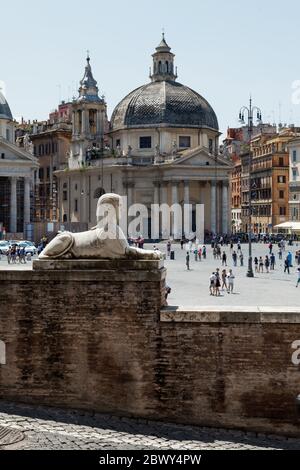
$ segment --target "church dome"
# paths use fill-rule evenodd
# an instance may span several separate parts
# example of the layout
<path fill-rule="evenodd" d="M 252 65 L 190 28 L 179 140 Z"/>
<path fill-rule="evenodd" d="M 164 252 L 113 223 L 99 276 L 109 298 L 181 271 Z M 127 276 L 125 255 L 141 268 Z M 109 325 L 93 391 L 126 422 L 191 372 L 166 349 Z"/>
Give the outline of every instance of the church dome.
<path fill-rule="evenodd" d="M 176 82 L 177 76 L 177 67 L 174 67 L 174 55 L 166 41 L 163 33 L 162 39 L 153 55 L 153 68 L 150 72 L 151 82 L 133 91 L 124 98 L 117 106 L 112 114 L 111 123 L 112 131 L 129 128 L 154 127 L 202 128 L 210 128 L 215 130 L 219 130 L 218 121 L 215 112 L 206 100 L 200 95 L 188 87 Z"/>
<path fill-rule="evenodd" d="M 176 82 L 172 80 L 158 80 L 140 87 L 129 94 L 118 104 L 113 113 L 111 120 L 112 131 L 127 128 L 154 127 L 161 127 L 210 128 L 217 130 L 219 129 L 218 122 L 215 112 L 207 101 L 200 95 L 188 87 Z"/>
<path fill-rule="evenodd" d="M 9 106 L 3 94 L 0 91 L 0 119 L 14 120 Z"/>

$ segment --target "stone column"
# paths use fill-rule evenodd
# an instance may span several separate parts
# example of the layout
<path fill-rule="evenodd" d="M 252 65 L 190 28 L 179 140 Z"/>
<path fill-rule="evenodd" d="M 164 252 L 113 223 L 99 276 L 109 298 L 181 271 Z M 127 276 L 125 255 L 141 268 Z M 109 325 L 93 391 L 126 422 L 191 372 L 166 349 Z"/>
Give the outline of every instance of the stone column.
<path fill-rule="evenodd" d="M 86 130 L 86 114 L 87 112 L 84 108 L 82 111 L 81 117 L 82 121 L 81 130 L 81 134 L 85 134 Z"/>
<path fill-rule="evenodd" d="M 190 202 L 190 190 L 189 181 L 184 181 L 184 204 L 189 204 Z"/>
<path fill-rule="evenodd" d="M 183 226 L 183 230 L 185 237 L 189 237 L 192 232 L 192 207 L 190 204 L 190 185 L 189 181 L 184 181 L 184 199 Z"/>
<path fill-rule="evenodd" d="M 76 129 L 76 114 L 73 110 L 72 115 L 72 131 L 73 135 L 75 135 Z"/>
<path fill-rule="evenodd" d="M 178 204 L 179 204 L 178 193 L 179 193 L 178 189 L 179 183 L 177 182 L 173 182 L 172 185 L 172 205 L 175 209 L 175 212 L 172 212 L 171 217 L 172 221 L 171 228 L 171 232 L 175 240 L 181 239 L 182 234 L 180 232 L 181 225 L 180 221 L 179 216 L 176 209 Z"/>
<path fill-rule="evenodd" d="M 166 212 L 160 214 L 160 224 L 161 236 L 164 240 L 169 238 L 170 234 L 170 223 L 169 210 L 168 213 Z M 160 190 L 160 201 L 163 208 L 164 205 L 168 205 L 168 188 L 169 182 L 165 181 L 161 183 Z"/>
<path fill-rule="evenodd" d="M 154 239 L 159 239 L 160 237 L 160 213 L 159 209 L 160 201 L 160 183 L 158 182 L 154 182 L 154 197 L 153 202 L 154 200 L 154 206 L 151 211 L 151 224 L 152 224 L 151 228 L 152 234 L 154 234 Z"/>
<path fill-rule="evenodd" d="M 229 210 L 228 203 L 228 182 L 226 181 L 224 181 L 222 185 L 222 232 L 225 234 L 229 233 L 228 232 L 228 208 Z"/>
<path fill-rule="evenodd" d="M 24 225 L 26 229 L 26 224 L 29 224 L 30 222 L 30 177 L 25 177 L 24 180 Z"/>
<path fill-rule="evenodd" d="M 216 183 L 215 181 L 211 181 L 211 228 L 211 232 L 216 233 Z"/>
<path fill-rule="evenodd" d="M 12 176 L 10 181 L 11 183 L 10 205 L 10 232 L 12 233 L 16 233 L 17 231 L 17 178 Z"/>

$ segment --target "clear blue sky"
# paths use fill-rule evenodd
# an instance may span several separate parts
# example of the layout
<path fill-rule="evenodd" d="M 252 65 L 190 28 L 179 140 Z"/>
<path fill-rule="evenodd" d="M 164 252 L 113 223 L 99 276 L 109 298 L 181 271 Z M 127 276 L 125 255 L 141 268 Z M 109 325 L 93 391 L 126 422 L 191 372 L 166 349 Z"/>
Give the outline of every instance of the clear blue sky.
<path fill-rule="evenodd" d="M 167 41 L 176 55 L 176 64 L 178 68 L 178 81 L 196 90 L 208 100 L 217 113 L 221 130 L 225 131 L 228 125 L 236 126 L 240 106 L 247 103 L 251 91 L 255 103 L 262 108 L 264 121 L 279 121 L 279 110 L 281 106 L 281 121 L 300 125 L 300 105 L 292 104 L 292 83 L 300 77 L 300 60 L 299 56 L 300 36 L 299 20 L 300 16 L 300 1 L 291 0 L 287 3 L 277 0 L 271 0 L 244 2 L 236 0 L 171 0 L 130 0 L 126 1 L 78 0 L 25 1 L 15 0 L 10 2 L 1 2 L 0 11 L 1 24 L 0 35 L 1 46 L 0 78 L 5 84 L 7 98 L 15 117 L 23 116 L 27 119 L 46 119 L 50 110 L 56 107 L 60 97 L 66 99 L 71 96 L 83 74 L 86 50 L 90 50 L 91 62 L 100 90 L 106 97 L 110 116 L 115 105 L 129 92 L 138 86 L 148 82 L 149 66 L 153 64 L 151 55 L 161 38 L 161 31 L 164 26 Z"/>

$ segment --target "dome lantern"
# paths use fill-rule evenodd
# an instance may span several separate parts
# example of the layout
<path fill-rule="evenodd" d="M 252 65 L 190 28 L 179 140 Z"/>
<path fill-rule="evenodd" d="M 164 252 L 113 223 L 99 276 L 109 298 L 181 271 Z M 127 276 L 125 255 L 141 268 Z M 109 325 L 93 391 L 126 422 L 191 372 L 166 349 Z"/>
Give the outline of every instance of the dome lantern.
<path fill-rule="evenodd" d="M 160 43 L 156 48 L 156 52 L 152 55 L 153 59 L 153 66 L 152 75 L 150 72 L 150 77 L 153 82 L 158 81 L 162 81 L 166 80 L 175 81 L 177 77 L 177 69 L 175 72 L 174 65 L 174 59 L 175 55 L 171 51 L 171 49 L 167 43 L 165 39 L 164 32 L 162 35 L 162 39 Z"/>

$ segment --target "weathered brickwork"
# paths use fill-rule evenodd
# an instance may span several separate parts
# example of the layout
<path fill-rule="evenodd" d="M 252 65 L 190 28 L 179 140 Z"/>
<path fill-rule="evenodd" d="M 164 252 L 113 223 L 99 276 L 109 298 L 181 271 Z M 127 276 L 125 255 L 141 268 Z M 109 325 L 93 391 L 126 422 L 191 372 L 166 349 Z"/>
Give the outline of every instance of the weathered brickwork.
<path fill-rule="evenodd" d="M 293 324 L 281 315 L 277 323 L 274 319 L 260 322 L 249 315 L 235 321 L 233 312 L 224 313 L 220 322 L 215 316 L 213 321 L 196 319 L 187 321 L 184 312 L 179 321 L 161 320 L 160 315 L 165 283 L 165 270 L 146 270 L 135 265 L 131 270 L 120 269 L 114 264 L 111 269 L 97 270 L 0 272 L 0 339 L 6 343 L 6 365 L 0 365 L 0 399 L 46 405 L 86 409 L 115 414 L 218 427 L 235 427 L 251 430 L 300 435 L 300 421 L 297 414 L 296 399 L 300 392 L 300 367 L 292 364 L 292 342 L 300 338 L 300 314 L 292 314 Z"/>

